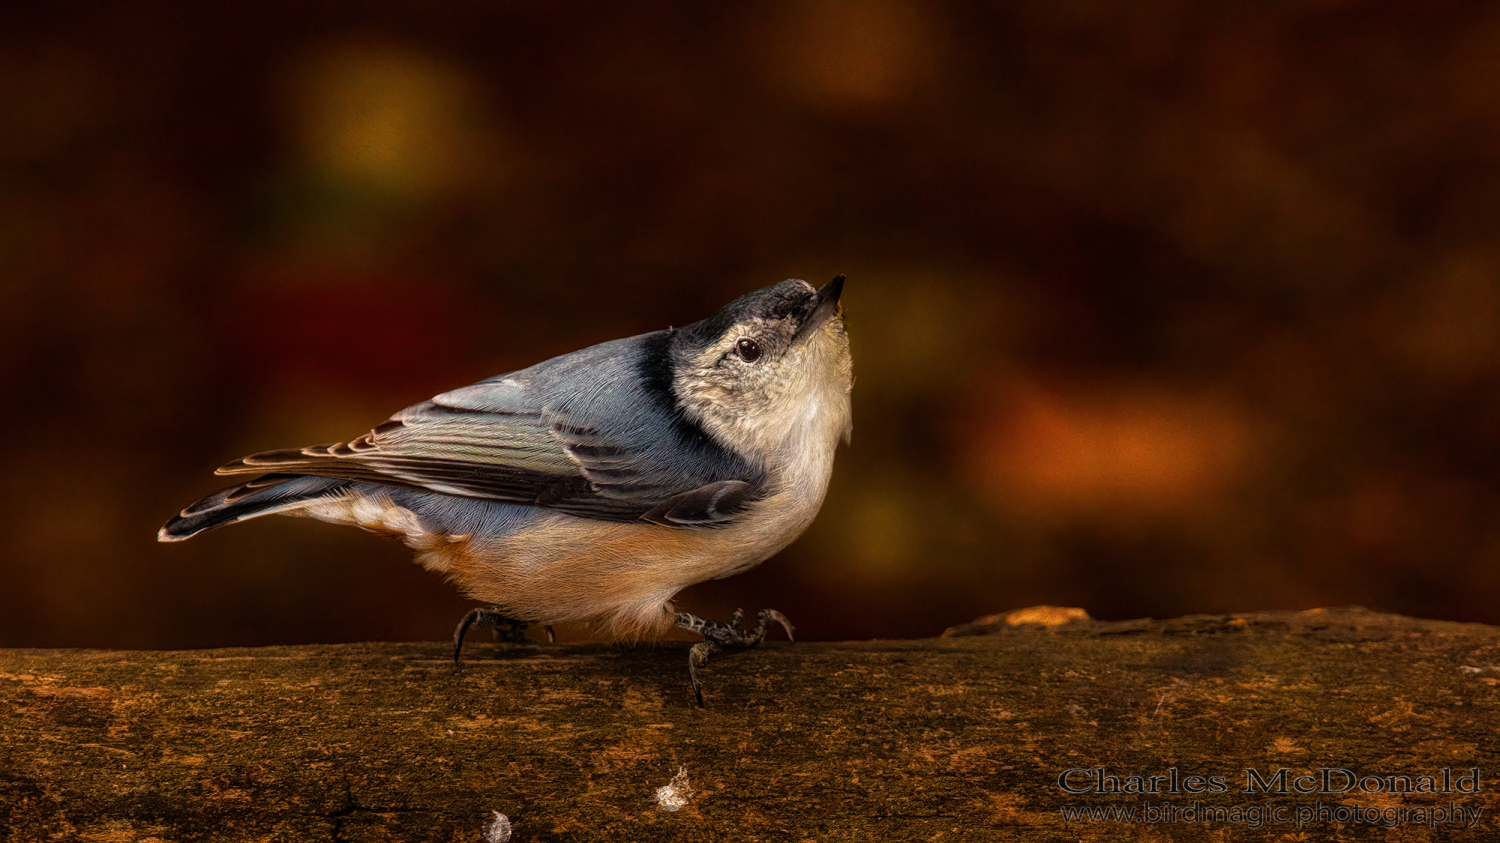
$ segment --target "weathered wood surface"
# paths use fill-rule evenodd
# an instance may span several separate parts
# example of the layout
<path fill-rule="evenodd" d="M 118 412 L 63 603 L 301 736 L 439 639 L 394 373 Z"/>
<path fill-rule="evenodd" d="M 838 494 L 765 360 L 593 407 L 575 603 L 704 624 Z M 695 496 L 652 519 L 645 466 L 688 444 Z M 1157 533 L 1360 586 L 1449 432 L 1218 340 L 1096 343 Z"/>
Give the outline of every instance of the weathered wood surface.
<path fill-rule="evenodd" d="M 568 645 L 509 651 L 482 641 L 456 670 L 444 644 L 372 644 L 184 652 L 0 651 L 0 837 L 10 840 L 480 840 L 495 811 L 509 816 L 516 841 L 1308 839 L 1500 840 L 1496 738 L 1500 628 L 1409 620 L 1355 609 L 1135 622 L 1013 626 L 1001 619 L 957 629 L 940 640 L 770 644 L 755 652 L 718 656 L 706 671 L 709 709 L 691 708 L 684 674 L 685 644 L 633 650 Z M 1482 792 L 1416 796 L 1350 793 L 1320 797 L 1333 806 L 1458 806 L 1483 812 L 1476 827 L 1315 823 L 1300 830 L 1287 823 L 1065 821 L 1062 805 L 1141 806 L 1148 803 L 1312 806 L 1319 795 L 1242 795 L 1243 768 L 1270 775 L 1280 768 L 1340 767 L 1371 775 L 1480 771 Z M 1223 795 L 1069 795 L 1057 780 L 1069 768 L 1098 768 L 1117 776 L 1222 775 L 1233 788 Z M 675 813 L 659 807 L 655 792 L 684 769 L 692 794 Z"/>

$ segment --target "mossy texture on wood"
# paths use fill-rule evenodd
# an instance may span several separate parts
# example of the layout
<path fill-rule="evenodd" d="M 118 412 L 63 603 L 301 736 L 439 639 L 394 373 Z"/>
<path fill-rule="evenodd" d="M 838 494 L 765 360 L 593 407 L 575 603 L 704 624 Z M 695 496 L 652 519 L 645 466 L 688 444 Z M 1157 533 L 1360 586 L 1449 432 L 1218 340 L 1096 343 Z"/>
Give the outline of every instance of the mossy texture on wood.
<path fill-rule="evenodd" d="M 1490 840 L 1500 835 L 1496 789 L 1500 628 L 1414 620 L 1356 609 L 1108 623 L 1055 613 L 1036 616 L 1053 626 L 990 617 L 930 640 L 792 644 L 780 642 L 713 660 L 707 671 L 708 709 L 690 706 L 683 643 L 631 650 L 576 645 L 507 649 L 479 642 L 456 668 L 445 643 L 308 646 L 188 652 L 0 651 L 0 840 L 481 840 L 496 811 L 508 816 L 516 841 L 783 840 L 1281 839 L 1296 827 L 1225 822 L 1134 824 L 1064 819 L 1062 806 L 1190 802 L 1191 795 L 1069 795 L 1057 781 L 1067 769 L 1104 767 L 1114 775 L 1225 775 L 1235 790 L 1197 798 L 1207 803 L 1311 805 L 1318 796 L 1243 795 L 1241 771 L 1338 767 L 1380 776 L 1480 768 L 1484 789 L 1477 794 L 1409 795 L 1351 793 L 1321 797 L 1327 804 L 1389 806 L 1460 804 L 1485 811 L 1475 828 L 1324 823 L 1303 829 L 1309 840 Z"/>

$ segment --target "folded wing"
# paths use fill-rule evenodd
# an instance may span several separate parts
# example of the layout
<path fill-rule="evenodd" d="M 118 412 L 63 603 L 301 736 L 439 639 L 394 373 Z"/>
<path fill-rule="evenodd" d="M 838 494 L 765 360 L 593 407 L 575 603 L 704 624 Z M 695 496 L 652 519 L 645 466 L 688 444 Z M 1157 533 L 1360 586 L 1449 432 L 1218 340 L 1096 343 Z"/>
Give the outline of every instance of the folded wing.
<path fill-rule="evenodd" d="M 726 525 L 761 495 L 761 473 L 681 417 L 660 378 L 642 377 L 660 340 L 648 335 L 601 345 L 440 395 L 402 411 L 366 434 L 348 442 L 253 454 L 219 468 L 218 474 L 302 474 L 392 485 L 503 502 L 535 505 L 587 517 L 620 521 L 646 520 L 671 526 L 710 527 Z"/>

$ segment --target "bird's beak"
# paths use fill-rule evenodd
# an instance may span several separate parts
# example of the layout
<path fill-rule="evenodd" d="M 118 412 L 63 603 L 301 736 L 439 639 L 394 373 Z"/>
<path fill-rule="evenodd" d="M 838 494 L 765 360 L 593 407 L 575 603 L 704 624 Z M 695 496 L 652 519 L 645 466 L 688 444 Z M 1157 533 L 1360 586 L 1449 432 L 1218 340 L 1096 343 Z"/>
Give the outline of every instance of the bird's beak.
<path fill-rule="evenodd" d="M 793 340 L 794 344 L 801 342 L 812 336 L 827 320 L 840 313 L 839 302 L 845 278 L 841 273 L 814 294 L 814 307 L 805 319 Z"/>

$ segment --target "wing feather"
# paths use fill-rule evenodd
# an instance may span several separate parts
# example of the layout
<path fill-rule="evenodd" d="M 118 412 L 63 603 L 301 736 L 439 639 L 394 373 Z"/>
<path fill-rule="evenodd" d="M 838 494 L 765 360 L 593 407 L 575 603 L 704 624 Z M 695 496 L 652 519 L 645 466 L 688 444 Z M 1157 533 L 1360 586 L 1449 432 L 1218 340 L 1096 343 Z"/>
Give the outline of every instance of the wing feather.
<path fill-rule="evenodd" d="M 401 411 L 371 431 L 348 442 L 256 453 L 221 467 L 217 474 L 311 475 L 375 483 L 506 502 L 541 506 L 589 517 L 625 521 L 643 518 L 670 526 L 707 527 L 724 525 L 760 494 L 760 473 L 686 424 L 660 396 L 646 395 L 640 378 L 630 378 L 617 361 L 626 341 L 616 341 L 453 391 Z M 536 383 L 569 382 L 573 388 L 550 395 Z M 570 361 L 609 348 L 614 358 Z M 548 368 L 568 367 L 567 377 L 546 378 Z"/>

